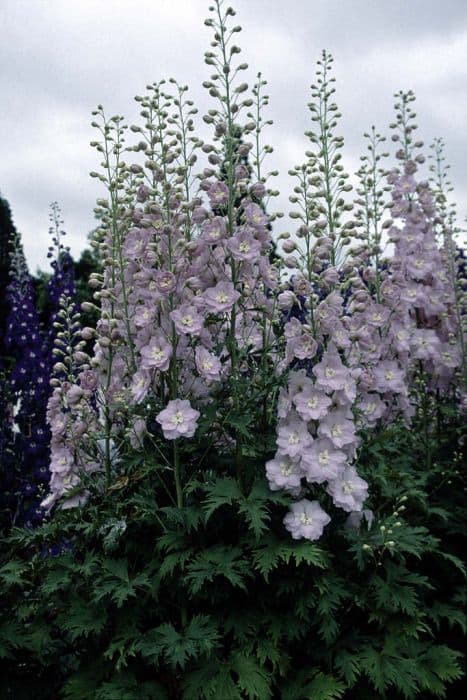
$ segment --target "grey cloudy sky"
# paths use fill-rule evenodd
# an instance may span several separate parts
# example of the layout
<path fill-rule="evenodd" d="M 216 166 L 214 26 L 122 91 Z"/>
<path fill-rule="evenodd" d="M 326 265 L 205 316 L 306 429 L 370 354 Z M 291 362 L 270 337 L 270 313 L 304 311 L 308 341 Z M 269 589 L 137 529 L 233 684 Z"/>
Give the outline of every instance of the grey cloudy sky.
<path fill-rule="evenodd" d="M 93 137 L 90 112 L 101 102 L 109 113 L 120 113 L 134 121 L 137 111 L 133 96 L 143 91 L 145 84 L 172 76 L 189 85 L 201 114 L 213 105 L 201 85 L 210 72 L 202 59 L 211 37 L 203 23 L 210 0 L 0 0 L 0 125 L 1 131 L 0 192 L 9 201 L 17 228 L 21 231 L 31 269 L 46 268 L 49 203 L 59 200 L 74 255 L 86 246 L 87 233 L 94 227 L 93 210 L 95 199 L 104 194 L 87 173 L 97 167 L 97 155 L 88 143 Z M 322 48 L 328 49 L 335 57 L 336 99 L 343 114 L 340 133 L 346 138 L 344 162 L 349 170 L 356 171 L 363 146 L 362 133 L 373 124 L 384 133 L 393 117 L 393 92 L 410 89 L 416 91 L 419 134 L 428 145 L 434 136 L 444 137 L 461 220 L 467 215 L 467 1 L 459 0 L 231 0 L 244 31 L 238 39 L 253 76 L 260 69 L 269 83 L 271 127 L 268 140 L 276 149 L 268 164 L 281 171 L 279 208 L 288 211 L 287 199 L 291 185 L 286 170 L 302 160 L 308 143 L 302 132 L 310 126 L 306 105 L 317 59 Z"/>

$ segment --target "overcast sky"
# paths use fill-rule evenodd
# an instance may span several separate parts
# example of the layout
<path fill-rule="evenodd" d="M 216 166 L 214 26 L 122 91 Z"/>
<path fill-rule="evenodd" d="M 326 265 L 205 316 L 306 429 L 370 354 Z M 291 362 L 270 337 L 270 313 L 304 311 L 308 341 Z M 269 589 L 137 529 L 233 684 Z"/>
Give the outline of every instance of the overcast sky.
<path fill-rule="evenodd" d="M 211 73 L 202 59 L 211 37 L 203 22 L 210 1 L 206 0 L 0 0 L 0 125 L 1 131 L 0 192 L 10 203 L 17 228 L 21 233 L 31 269 L 46 268 L 49 204 L 56 199 L 61 206 L 72 251 L 76 256 L 86 245 L 88 232 L 94 227 L 93 210 L 95 199 L 104 193 L 88 173 L 97 167 L 97 154 L 88 144 L 94 136 L 90 125 L 92 108 L 102 102 L 108 114 L 119 113 L 134 121 L 137 110 L 132 96 L 143 91 L 145 85 L 171 75 L 189 86 L 201 114 L 212 106 L 211 99 L 200 85 Z M 268 164 L 282 173 L 277 183 L 282 192 L 278 207 L 288 212 L 289 168 L 302 160 L 308 145 L 303 132 L 310 127 L 306 105 L 317 59 L 323 47 L 334 55 L 337 84 L 336 100 L 343 114 L 340 131 L 345 138 L 344 163 L 349 170 L 356 171 L 363 148 L 363 132 L 373 125 L 386 134 L 393 117 L 393 94 L 400 89 L 416 91 L 419 135 L 428 145 L 435 136 L 443 136 L 462 221 L 467 214 L 467 0 L 231 0 L 244 31 L 236 37 L 254 76 L 259 69 L 269 83 L 271 127 L 268 140 L 276 149 Z"/>

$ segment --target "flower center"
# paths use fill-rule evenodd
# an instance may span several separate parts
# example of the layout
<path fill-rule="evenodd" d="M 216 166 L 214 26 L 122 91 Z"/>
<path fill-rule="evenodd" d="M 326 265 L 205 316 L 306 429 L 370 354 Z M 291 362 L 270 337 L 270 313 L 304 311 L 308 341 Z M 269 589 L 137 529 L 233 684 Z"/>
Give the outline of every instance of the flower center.
<path fill-rule="evenodd" d="M 180 411 L 178 411 L 172 416 L 171 421 L 174 425 L 179 425 L 183 423 L 184 419 L 183 413 Z"/>
<path fill-rule="evenodd" d="M 294 432 L 292 433 L 291 433 L 288 439 L 289 444 L 297 444 L 299 441 L 299 437 L 297 433 L 298 432 Z"/>
<path fill-rule="evenodd" d="M 193 324 L 193 318 L 191 315 L 187 314 L 181 318 L 181 321 L 182 325 L 187 326 L 189 326 Z"/>
<path fill-rule="evenodd" d="M 318 400 L 316 396 L 309 398 L 307 402 L 307 406 L 310 408 L 315 408 L 318 404 Z"/>
<path fill-rule="evenodd" d="M 328 450 L 324 450 L 324 451 L 319 453 L 319 455 L 318 460 L 320 464 L 329 464 L 329 454 Z"/>
<path fill-rule="evenodd" d="M 325 373 L 326 378 L 330 379 L 334 377 L 336 375 L 336 371 L 332 368 L 326 368 Z"/>
<path fill-rule="evenodd" d="M 390 381 L 395 378 L 393 377 L 395 376 L 393 371 L 389 370 L 385 372 L 385 379 L 388 381 Z"/>
<path fill-rule="evenodd" d="M 306 525 L 311 525 L 313 521 L 312 517 L 305 514 L 303 514 L 300 516 L 300 520 L 301 524 Z"/>
<path fill-rule="evenodd" d="M 338 424 L 334 424 L 331 430 L 331 433 L 332 437 L 338 437 L 342 435 L 342 429 L 340 425 Z"/>
<path fill-rule="evenodd" d="M 152 351 L 151 356 L 154 360 L 158 361 L 162 359 L 164 357 L 164 353 L 162 349 L 159 347 L 155 347 Z"/>
<path fill-rule="evenodd" d="M 280 462 L 280 467 L 281 475 L 284 476 L 289 476 L 292 474 L 292 470 L 291 466 L 287 463 L 286 462 L 282 462 L 281 464 Z"/>
<path fill-rule="evenodd" d="M 342 488 L 344 493 L 347 494 L 351 494 L 353 491 L 353 486 L 351 482 L 349 481 L 344 481 Z"/>

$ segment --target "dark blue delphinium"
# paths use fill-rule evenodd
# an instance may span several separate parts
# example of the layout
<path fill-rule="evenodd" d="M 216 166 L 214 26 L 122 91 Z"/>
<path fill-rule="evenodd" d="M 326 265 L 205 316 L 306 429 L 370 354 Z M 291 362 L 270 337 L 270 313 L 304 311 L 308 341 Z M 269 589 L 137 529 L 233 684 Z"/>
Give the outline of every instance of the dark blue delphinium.
<path fill-rule="evenodd" d="M 11 432 L 8 453 L 14 455 L 12 468 L 9 477 L 9 489 L 7 501 L 10 512 L 10 524 L 31 526 L 40 521 L 44 515 L 39 503 L 47 486 L 49 454 L 48 442 L 50 437 L 45 418 L 46 406 L 50 391 L 48 365 L 40 322 L 36 308 L 32 280 L 28 270 L 19 236 L 15 238 L 11 266 L 11 279 L 7 292 L 7 300 L 9 308 L 5 341 L 9 354 L 16 360 L 8 378 L 8 391 L 14 419 L 14 428 Z"/>
<path fill-rule="evenodd" d="M 57 322 L 62 294 L 71 299 L 75 293 L 74 264 L 68 249 L 63 246 L 62 239 L 65 234 L 61 229 L 60 209 L 55 202 L 51 206 L 51 226 L 52 244 L 49 249 L 53 271 L 47 285 L 47 299 L 45 323 L 41 324 L 35 303 L 35 293 L 18 234 L 15 239 L 11 267 L 11 281 L 8 288 L 7 299 L 10 310 L 7 322 L 6 342 L 9 354 L 16 359 L 9 376 L 8 389 L 14 409 L 14 430 L 8 433 L 9 448 L 12 464 L 9 469 L 7 504 L 10 524 L 32 527 L 42 521 L 46 512 L 39 506 L 48 491 L 50 451 L 50 430 L 46 421 L 47 403 L 51 393 L 50 378 L 56 358 L 53 351 L 57 333 Z"/>

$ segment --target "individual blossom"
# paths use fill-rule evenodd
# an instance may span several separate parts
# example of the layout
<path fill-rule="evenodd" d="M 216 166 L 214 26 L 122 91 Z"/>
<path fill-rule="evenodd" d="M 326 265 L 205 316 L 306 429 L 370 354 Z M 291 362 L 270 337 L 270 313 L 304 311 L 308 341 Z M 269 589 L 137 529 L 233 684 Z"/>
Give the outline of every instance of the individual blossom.
<path fill-rule="evenodd" d="M 330 412 L 322 419 L 318 427 L 318 435 L 329 438 L 335 447 L 340 448 L 353 445 L 356 441 L 354 422 L 348 416 L 346 409 L 338 409 Z"/>
<path fill-rule="evenodd" d="M 301 484 L 301 479 L 304 475 L 300 465 L 296 462 L 292 461 L 288 455 L 277 452 L 274 458 L 266 463 L 266 473 L 271 490 L 278 490 L 283 489 L 293 493 L 299 491 Z"/>
<path fill-rule="evenodd" d="M 229 197 L 229 191 L 227 186 L 224 182 L 220 181 L 214 181 L 210 186 L 207 192 L 210 202 L 212 209 L 225 205 L 228 201 Z"/>
<path fill-rule="evenodd" d="M 313 444 L 303 453 L 301 463 L 307 479 L 308 483 L 323 483 L 323 482 L 336 479 L 343 471 L 348 459 L 345 453 L 340 450 L 336 449 L 335 445 L 327 438 L 319 438 L 314 440 Z"/>
<path fill-rule="evenodd" d="M 323 532 L 324 527 L 330 522 L 330 518 L 317 501 L 311 501 L 303 499 L 290 505 L 290 511 L 285 517 L 283 521 L 287 530 L 291 533 L 293 539 L 299 539 L 304 538 L 312 541 L 320 538 Z"/>
<path fill-rule="evenodd" d="M 148 326 L 153 323 L 155 315 L 155 310 L 150 308 L 145 305 L 139 305 L 136 309 L 133 318 L 133 322 L 136 328 L 140 329 Z"/>
<path fill-rule="evenodd" d="M 313 372 L 320 387 L 330 392 L 345 389 L 345 383 L 349 381 L 350 375 L 349 370 L 344 366 L 337 351 L 328 349 L 323 355 L 323 360 L 313 368 Z"/>
<path fill-rule="evenodd" d="M 142 356 L 141 368 L 146 370 L 155 368 L 164 371 L 168 369 L 172 353 L 172 347 L 160 333 L 153 336 L 148 344 L 141 349 L 141 358 Z"/>
<path fill-rule="evenodd" d="M 200 375 L 209 381 L 217 381 L 220 379 L 221 367 L 221 363 L 218 357 L 211 353 L 202 346 L 197 346 L 195 353 L 195 359 L 196 367 Z"/>
<path fill-rule="evenodd" d="M 238 261 L 249 262 L 253 262 L 257 260 L 261 252 L 261 244 L 251 233 L 248 229 L 239 229 L 235 235 L 227 241 L 227 247 L 234 259 Z"/>
<path fill-rule="evenodd" d="M 246 223 L 254 227 L 259 227 L 261 228 L 266 227 L 269 221 L 268 217 L 261 208 L 260 206 L 254 203 L 250 203 L 245 206 L 244 211 L 245 219 Z"/>
<path fill-rule="evenodd" d="M 204 319 L 198 312 L 195 307 L 189 304 L 184 304 L 170 313 L 170 317 L 174 323 L 176 329 L 180 334 L 197 336 L 201 333 L 204 323 Z"/>
<path fill-rule="evenodd" d="M 128 233 L 125 239 L 124 250 L 125 255 L 130 259 L 140 258 L 145 252 L 147 248 L 149 240 L 149 234 L 147 230 L 141 229 L 131 229 Z"/>
<path fill-rule="evenodd" d="M 386 406 L 377 393 L 373 393 L 365 392 L 359 398 L 359 402 L 358 407 L 361 412 L 363 420 L 368 427 L 372 427 L 376 425 L 378 420 L 386 413 Z"/>
<path fill-rule="evenodd" d="M 286 419 L 280 420 L 277 429 L 277 444 L 281 451 L 293 459 L 299 458 L 305 449 L 312 443 L 313 439 L 308 431 L 306 423 L 292 410 Z"/>
<path fill-rule="evenodd" d="M 219 243 L 221 239 L 225 238 L 226 234 L 226 223 L 224 217 L 216 216 L 203 222 L 202 230 L 202 240 L 209 244 L 215 244 Z"/>
<path fill-rule="evenodd" d="M 294 357 L 301 360 L 313 358 L 316 354 L 318 347 L 316 340 L 308 333 L 303 333 L 287 340 L 286 351 L 286 357 L 290 362 Z"/>
<path fill-rule="evenodd" d="M 95 370 L 87 369 L 82 371 L 78 374 L 77 378 L 82 389 L 92 392 L 95 391 L 98 385 L 98 380 Z"/>
<path fill-rule="evenodd" d="M 384 360 L 377 365 L 374 369 L 373 372 L 375 380 L 375 386 L 376 390 L 382 393 L 388 392 L 397 393 L 403 393 L 405 390 L 404 374 L 396 360 Z"/>
<path fill-rule="evenodd" d="M 174 274 L 168 270 L 163 271 L 159 271 L 156 273 L 155 280 L 156 287 L 159 292 L 163 294 L 169 294 L 173 292 L 176 288 L 177 283 L 176 278 Z"/>
<path fill-rule="evenodd" d="M 343 389 L 335 393 L 333 396 L 335 402 L 342 406 L 349 405 L 353 404 L 357 397 L 357 385 L 355 380 L 352 376 L 345 383 Z"/>
<path fill-rule="evenodd" d="M 151 377 L 149 371 L 142 370 L 137 372 L 133 375 L 132 382 L 130 388 L 130 390 L 132 397 L 136 403 L 140 403 L 146 396 L 149 390 L 151 383 Z"/>
<path fill-rule="evenodd" d="M 300 370 L 290 371 L 289 376 L 288 389 L 291 397 L 293 397 L 306 389 L 313 389 L 314 385 L 312 379 L 307 376 L 305 368 Z"/>
<path fill-rule="evenodd" d="M 234 285 L 230 282 L 220 282 L 213 287 L 206 289 L 199 301 L 210 311 L 216 313 L 226 312 L 231 310 L 235 303 L 240 297 L 240 293 L 234 289 Z"/>
<path fill-rule="evenodd" d="M 160 424 L 165 438 L 169 440 L 174 440 L 180 437 L 193 437 L 196 431 L 198 419 L 200 415 L 199 411 L 192 408 L 188 400 L 175 399 L 170 401 L 165 409 L 158 413 L 155 420 Z"/>
<path fill-rule="evenodd" d="M 306 385 L 303 389 L 294 396 L 293 401 L 297 411 L 301 418 L 306 421 L 314 420 L 318 420 L 324 417 L 332 403 L 331 399 L 322 391 L 310 385 Z"/>
<path fill-rule="evenodd" d="M 343 509 L 348 512 L 357 511 L 361 511 L 364 503 L 368 495 L 368 485 L 366 481 L 357 475 L 356 469 L 352 466 L 348 466 L 343 471 L 341 475 L 336 479 L 328 482 L 326 489 L 331 496 L 335 505 Z"/>
<path fill-rule="evenodd" d="M 411 348 L 413 357 L 420 360 L 431 360 L 436 361 L 439 357 L 439 353 L 441 344 L 435 330 L 423 328 L 415 330 L 412 336 L 412 346 Z"/>

